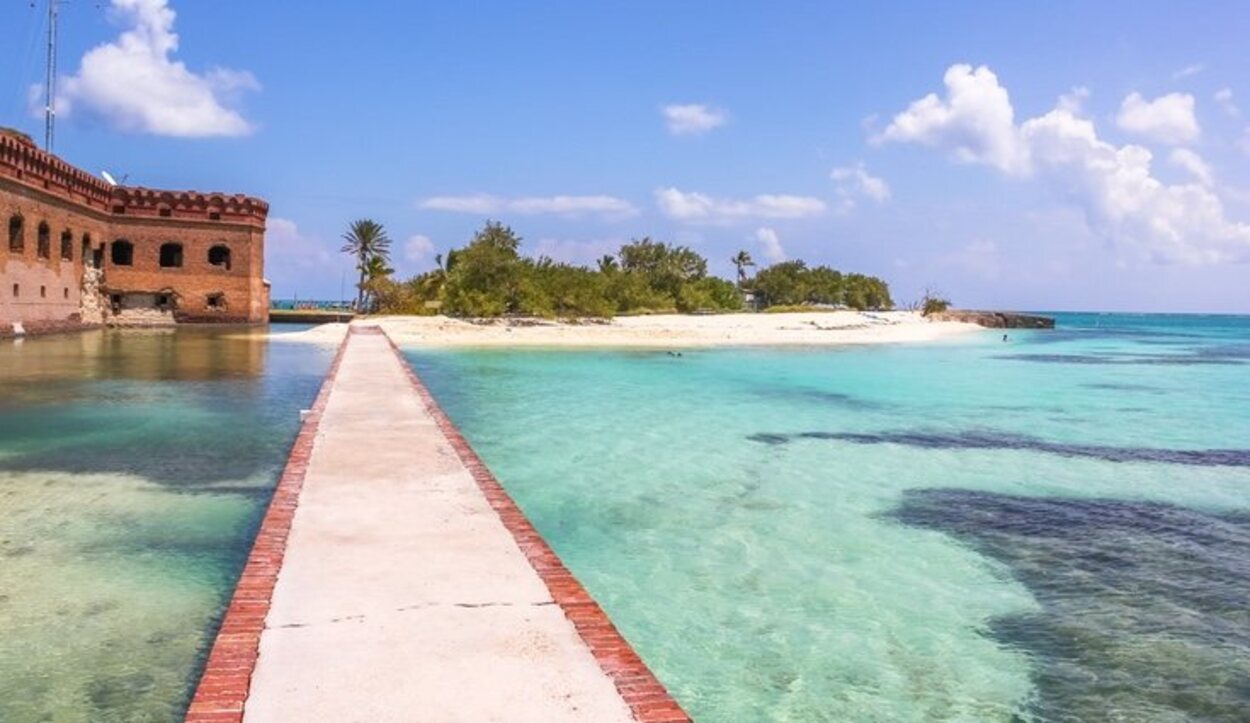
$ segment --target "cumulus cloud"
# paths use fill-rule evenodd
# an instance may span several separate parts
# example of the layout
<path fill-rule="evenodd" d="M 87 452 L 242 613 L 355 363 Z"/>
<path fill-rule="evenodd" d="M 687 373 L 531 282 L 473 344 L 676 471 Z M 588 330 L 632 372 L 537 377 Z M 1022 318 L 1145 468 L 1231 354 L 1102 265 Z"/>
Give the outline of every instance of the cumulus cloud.
<path fill-rule="evenodd" d="M 1238 117 L 1241 113 L 1240 109 L 1235 102 L 1233 91 L 1226 87 L 1219 90 L 1213 95 L 1213 99 L 1229 116 Z"/>
<path fill-rule="evenodd" d="M 705 133 L 722 125 L 727 121 L 727 115 L 723 110 L 712 108 L 704 104 L 673 104 L 662 107 L 662 112 L 669 132 L 674 135 L 697 135 Z"/>
<path fill-rule="evenodd" d="M 243 136 L 252 132 L 253 127 L 234 107 L 242 92 L 259 90 L 259 84 L 249 72 L 215 68 L 197 74 L 173 57 L 180 40 L 174 29 L 175 13 L 165 0 L 112 0 L 112 12 L 127 28 L 114 41 L 95 47 L 84 55 L 77 73 L 61 79 L 57 101 L 58 114 L 64 117 L 80 113 L 97 118 L 122 131 L 177 137 Z"/>
<path fill-rule="evenodd" d="M 1117 125 L 1123 130 L 1160 143 L 1176 145 L 1196 140 L 1201 133 L 1195 114 L 1195 100 L 1191 94 L 1173 93 L 1148 101 L 1135 91 L 1125 98 L 1116 119 Z"/>
<path fill-rule="evenodd" d="M 787 255 L 781 244 L 778 233 L 774 229 L 766 227 L 761 227 L 755 230 L 754 237 L 758 244 L 759 243 L 763 257 L 770 263 L 779 263 L 787 260 Z"/>
<path fill-rule="evenodd" d="M 944 82 L 947 88 L 946 100 L 932 93 L 914 102 L 904 111 L 895 116 L 884 132 L 873 138 L 874 142 L 913 142 L 946 149 L 960 162 L 987 164 L 1008 172 L 1021 172 L 1027 167 L 1027 156 L 1019 140 L 1014 118 L 1014 111 L 1006 89 L 999 84 L 996 75 L 985 66 L 974 69 L 968 65 L 954 65 L 945 73 Z"/>
<path fill-rule="evenodd" d="M 868 173 L 862 161 L 853 166 L 834 167 L 830 175 L 837 185 L 836 191 L 838 198 L 836 209 L 839 213 L 845 213 L 854 209 L 858 198 L 865 197 L 880 204 L 889 200 L 892 194 L 886 180 Z"/>
<path fill-rule="evenodd" d="M 417 234 L 409 237 L 404 244 L 403 248 L 403 252 L 405 260 L 413 264 L 421 264 L 428 260 L 433 256 L 435 249 L 433 242 L 428 236 Z"/>
<path fill-rule="evenodd" d="M 487 194 L 475 194 L 462 196 L 437 196 L 424 199 L 418 203 L 422 209 L 482 215 L 505 213 L 513 213 L 525 215 L 555 215 L 573 217 L 592 215 L 608 218 L 622 218 L 637 215 L 638 211 L 629 201 L 606 195 L 593 195 L 581 196 L 561 195 L 546 197 L 504 197 Z"/>
<path fill-rule="evenodd" d="M 1188 149 L 1178 148 L 1172 150 L 1169 156 L 1169 161 L 1175 166 L 1187 172 L 1194 180 L 1207 187 L 1214 186 L 1214 178 L 1211 166 L 1198 154 Z"/>
<path fill-rule="evenodd" d="M 676 188 L 670 187 L 659 189 L 655 192 L 656 201 L 664 214 L 676 220 L 695 223 L 727 224 L 754 218 L 801 218 L 819 215 L 826 211 L 827 205 L 821 199 L 805 196 L 765 194 L 746 199 L 731 199 L 717 198 L 696 192 L 684 192 Z"/>
<path fill-rule="evenodd" d="M 1229 220 L 1216 192 L 1199 182 L 1167 185 L 1153 175 L 1151 150 L 1137 145 L 1117 146 L 1100 138 L 1093 122 L 1063 102 L 1044 115 L 1016 124 L 1007 92 L 988 68 L 957 65 L 946 71 L 946 97 L 926 96 L 895 117 L 877 141 L 922 143 L 950 151 L 958 160 L 990 166 L 1016 178 L 1036 178 L 1049 182 L 1079 204 L 1091 229 L 1123 250 L 1157 261 L 1198 264 L 1250 260 L 1250 224 Z"/>

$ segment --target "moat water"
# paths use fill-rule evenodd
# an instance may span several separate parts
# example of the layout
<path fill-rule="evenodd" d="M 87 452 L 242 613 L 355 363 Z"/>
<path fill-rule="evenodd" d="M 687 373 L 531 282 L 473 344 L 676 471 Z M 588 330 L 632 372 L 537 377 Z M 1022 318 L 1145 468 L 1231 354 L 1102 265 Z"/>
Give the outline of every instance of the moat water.
<path fill-rule="evenodd" d="M 684 352 L 408 351 L 418 371 L 500 480 L 679 700 L 699 721 L 1246 721 L 1250 700 L 1250 317 L 1062 315 L 1056 332 L 984 333 L 936 344 L 827 350 L 713 350 Z"/>
<path fill-rule="evenodd" d="M 334 350 L 263 338 L 264 329 L 96 332 L 0 343 L 0 721 L 173 721 L 181 718 L 206 651 L 299 424 L 298 412 L 314 399 Z"/>

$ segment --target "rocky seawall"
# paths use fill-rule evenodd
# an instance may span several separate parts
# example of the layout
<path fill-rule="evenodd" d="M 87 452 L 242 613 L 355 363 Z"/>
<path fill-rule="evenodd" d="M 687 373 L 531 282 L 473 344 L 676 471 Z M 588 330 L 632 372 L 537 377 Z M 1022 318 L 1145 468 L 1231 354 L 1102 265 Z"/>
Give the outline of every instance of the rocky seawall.
<path fill-rule="evenodd" d="M 951 321 L 977 324 L 987 328 L 1020 329 L 1053 329 L 1055 325 L 1055 319 L 1048 317 L 1008 312 L 951 310 L 932 314 L 927 318 L 936 321 Z"/>

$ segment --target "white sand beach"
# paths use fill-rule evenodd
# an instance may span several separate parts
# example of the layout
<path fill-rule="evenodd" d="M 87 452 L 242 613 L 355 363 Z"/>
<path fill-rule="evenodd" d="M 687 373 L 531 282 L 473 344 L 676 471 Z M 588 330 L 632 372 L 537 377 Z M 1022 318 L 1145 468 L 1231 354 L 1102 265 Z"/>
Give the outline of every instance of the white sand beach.
<path fill-rule="evenodd" d="M 352 322 L 358 324 L 380 324 L 397 343 L 439 347 L 624 347 L 679 348 L 716 346 L 825 345 L 890 343 L 930 341 L 980 330 L 976 325 L 953 322 L 930 322 L 914 312 L 867 312 L 841 311 L 779 314 L 667 315 L 621 317 L 608 321 L 571 322 L 530 319 L 465 320 L 440 316 L 424 317 L 383 316 Z M 275 339 L 296 342 L 337 343 L 346 332 L 347 324 L 326 324 L 300 332 L 275 334 Z"/>

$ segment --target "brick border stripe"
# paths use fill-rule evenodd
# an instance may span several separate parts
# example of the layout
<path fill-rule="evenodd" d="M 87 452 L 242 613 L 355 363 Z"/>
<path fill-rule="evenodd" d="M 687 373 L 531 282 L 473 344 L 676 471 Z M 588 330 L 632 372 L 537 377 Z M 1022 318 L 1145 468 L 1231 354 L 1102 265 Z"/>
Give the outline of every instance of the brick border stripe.
<path fill-rule="evenodd" d="M 469 444 L 420 379 L 390 336 L 377 327 L 386 338 L 427 410 L 450 443 L 519 547 L 587 646 L 603 671 L 607 674 L 639 723 L 690 723 L 692 719 L 669 693 L 617 629 L 603 610 L 567 568 L 538 532 Z"/>
<path fill-rule="evenodd" d="M 248 558 L 237 584 L 186 715 L 186 723 L 237 723 L 241 721 L 259 651 L 259 645 L 315 439 L 339 367 L 352 334 L 351 327 L 341 343 L 309 413 L 302 423 L 257 534 Z"/>

